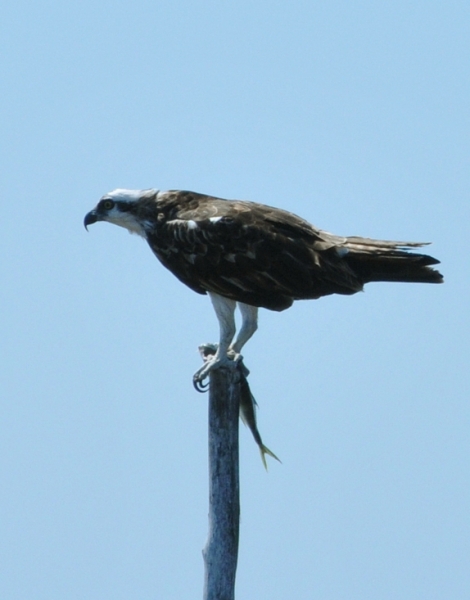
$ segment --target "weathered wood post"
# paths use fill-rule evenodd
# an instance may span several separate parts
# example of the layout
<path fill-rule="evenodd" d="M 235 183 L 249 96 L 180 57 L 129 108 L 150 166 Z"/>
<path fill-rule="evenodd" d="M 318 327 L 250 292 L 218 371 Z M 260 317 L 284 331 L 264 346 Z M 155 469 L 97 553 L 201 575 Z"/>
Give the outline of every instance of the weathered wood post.
<path fill-rule="evenodd" d="M 240 504 L 239 483 L 239 431 L 240 375 L 234 363 L 233 368 L 221 368 L 210 373 L 209 398 L 209 529 L 207 542 L 203 552 L 205 567 L 204 600 L 234 600 L 235 581 L 238 555 Z M 202 347 L 200 350 L 203 357 L 207 356 Z"/>

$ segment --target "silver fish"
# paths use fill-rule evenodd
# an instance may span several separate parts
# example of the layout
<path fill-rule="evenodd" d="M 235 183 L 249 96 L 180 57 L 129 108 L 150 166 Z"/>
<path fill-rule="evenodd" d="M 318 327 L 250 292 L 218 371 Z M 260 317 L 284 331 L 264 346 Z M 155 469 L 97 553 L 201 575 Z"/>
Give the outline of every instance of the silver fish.
<path fill-rule="evenodd" d="M 263 464 L 266 470 L 268 470 L 267 463 L 265 455 L 269 455 L 276 460 L 281 463 L 280 459 L 268 448 L 263 444 L 261 436 L 257 427 L 256 412 L 257 403 L 251 391 L 247 380 L 247 376 L 249 372 L 241 360 L 238 362 L 238 370 L 240 374 L 240 417 L 245 425 L 248 426 L 259 448 Z"/>

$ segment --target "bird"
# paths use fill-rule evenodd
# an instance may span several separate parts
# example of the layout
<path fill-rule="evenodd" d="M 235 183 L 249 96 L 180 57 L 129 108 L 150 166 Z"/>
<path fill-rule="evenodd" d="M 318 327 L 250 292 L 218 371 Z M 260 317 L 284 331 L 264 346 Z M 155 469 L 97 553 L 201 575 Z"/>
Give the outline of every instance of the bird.
<path fill-rule="evenodd" d="M 258 308 L 281 312 L 289 308 L 296 300 L 315 299 L 333 294 L 351 295 L 363 290 L 364 285 L 373 282 L 443 283 L 442 274 L 431 266 L 441 262 L 431 256 L 412 251 L 428 243 L 379 240 L 357 236 L 341 237 L 317 228 L 306 220 L 286 210 L 250 201 L 224 199 L 190 191 L 176 190 L 162 191 L 153 188 L 141 190 L 116 189 L 104 195 L 84 219 L 85 228 L 99 221 L 105 221 L 120 226 L 144 238 L 159 261 L 195 293 L 209 295 L 219 323 L 219 340 L 216 352 L 193 376 L 193 385 L 201 392 L 207 387 L 208 375 L 215 369 L 229 366 L 240 359 L 242 348 L 258 329 Z M 243 322 L 237 334 L 234 317 L 237 306 Z"/>

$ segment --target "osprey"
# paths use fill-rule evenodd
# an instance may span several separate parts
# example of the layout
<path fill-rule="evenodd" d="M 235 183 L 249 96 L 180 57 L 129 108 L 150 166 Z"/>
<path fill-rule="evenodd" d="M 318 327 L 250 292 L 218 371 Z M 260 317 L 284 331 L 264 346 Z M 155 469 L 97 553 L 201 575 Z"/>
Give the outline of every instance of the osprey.
<path fill-rule="evenodd" d="M 109 221 L 143 237 L 162 264 L 181 281 L 197 293 L 209 295 L 219 321 L 220 335 L 217 351 L 195 374 L 193 380 L 197 389 L 201 389 L 210 371 L 237 359 L 244 345 L 256 331 L 258 307 L 281 312 L 290 307 L 295 300 L 315 299 L 332 294 L 350 295 L 362 290 L 365 283 L 380 281 L 439 283 L 443 281 L 441 274 L 430 266 L 440 262 L 431 256 L 406 251 L 426 244 L 413 242 L 384 241 L 358 237 L 340 237 L 316 228 L 305 220 L 285 210 L 247 201 L 227 200 L 187 191 L 131 190 L 117 189 L 102 197 L 96 207 L 85 216 L 84 227 L 99 221 Z M 234 315 L 237 305 L 242 315 L 241 327 L 234 342 L 236 329 Z"/>

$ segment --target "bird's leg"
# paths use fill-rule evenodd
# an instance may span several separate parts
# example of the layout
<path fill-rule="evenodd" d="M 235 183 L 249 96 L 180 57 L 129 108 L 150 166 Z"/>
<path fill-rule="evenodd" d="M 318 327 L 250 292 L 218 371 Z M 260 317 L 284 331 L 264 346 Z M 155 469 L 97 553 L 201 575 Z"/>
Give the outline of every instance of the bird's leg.
<path fill-rule="evenodd" d="M 199 392 L 205 387 L 202 383 L 208 376 L 211 370 L 233 364 L 227 355 L 229 348 L 235 334 L 235 323 L 234 314 L 236 305 L 235 301 L 225 298 L 215 293 L 209 292 L 210 297 L 216 313 L 219 322 L 220 332 L 219 343 L 215 354 L 207 359 L 203 366 L 197 370 L 193 377 L 193 384 Z"/>
<path fill-rule="evenodd" d="M 258 308 L 244 303 L 238 302 L 238 307 L 242 316 L 242 326 L 234 343 L 229 347 L 229 355 L 234 354 L 235 359 L 238 357 L 244 344 L 249 340 L 258 328 Z"/>

